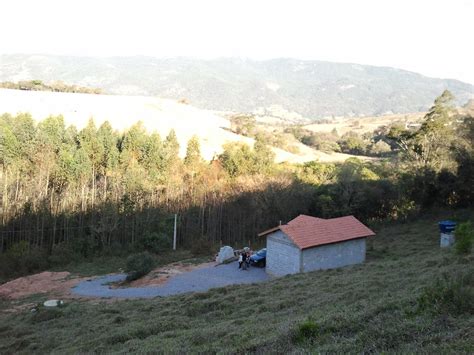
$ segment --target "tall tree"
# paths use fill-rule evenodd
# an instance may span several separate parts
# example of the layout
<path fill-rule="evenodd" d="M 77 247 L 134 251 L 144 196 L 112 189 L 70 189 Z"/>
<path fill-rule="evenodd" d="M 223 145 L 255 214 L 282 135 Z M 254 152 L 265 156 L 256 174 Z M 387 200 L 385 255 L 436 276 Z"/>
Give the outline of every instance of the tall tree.
<path fill-rule="evenodd" d="M 164 152 L 163 143 L 160 136 L 157 132 L 155 132 L 148 136 L 146 143 L 144 163 L 150 177 L 154 184 L 162 183 L 164 179 L 165 175 L 164 166 Z"/>
<path fill-rule="evenodd" d="M 428 168 L 438 170 L 447 167 L 453 168 L 447 165 L 453 161 L 449 158 L 451 154 L 450 149 L 456 137 L 455 135 L 456 119 L 452 102 L 454 98 L 452 94 L 446 89 L 438 98 L 436 98 L 434 104 L 426 115 L 420 128 L 414 132 L 401 129 L 392 129 L 389 136 L 397 142 L 402 152 L 402 158 L 412 166 L 424 169 Z"/>
<path fill-rule="evenodd" d="M 108 184 L 108 180 L 110 176 L 112 176 L 115 169 L 118 165 L 119 161 L 118 140 L 118 135 L 113 129 L 109 122 L 105 121 L 99 128 L 97 132 L 98 139 L 103 148 L 103 153 L 100 159 L 99 168 L 99 172 L 103 177 L 103 200 L 105 200 L 107 195 Z"/>
<path fill-rule="evenodd" d="M 195 135 L 191 137 L 191 138 L 188 142 L 186 151 L 186 155 L 184 160 L 184 164 L 189 167 L 193 167 L 200 163 L 202 161 L 199 138 Z"/>
<path fill-rule="evenodd" d="M 455 127 L 454 106 L 453 104 L 454 96 L 446 89 L 439 97 L 435 99 L 434 105 L 429 110 L 422 125 L 414 137 L 415 143 L 414 149 L 417 157 L 423 166 L 430 166 L 436 169 L 441 169 L 445 164 L 448 159 L 449 149 L 455 137 Z"/>
<path fill-rule="evenodd" d="M 179 150 L 180 146 L 174 129 L 172 129 L 169 133 L 166 138 L 163 146 L 164 152 L 164 161 L 165 167 L 168 171 L 179 159 Z"/>
<path fill-rule="evenodd" d="M 265 142 L 263 136 L 257 135 L 254 145 L 254 172 L 261 173 L 266 173 L 270 172 L 274 162 L 275 154 L 272 150 Z"/>
<path fill-rule="evenodd" d="M 83 147 L 79 147 L 74 153 L 74 159 L 75 163 L 74 176 L 77 184 L 80 190 L 80 204 L 82 212 L 86 211 L 87 207 L 87 200 L 86 191 L 88 183 L 90 180 L 90 173 L 92 169 L 92 163 L 90 160 L 89 155 Z"/>
<path fill-rule="evenodd" d="M 39 185 L 45 187 L 40 190 L 38 195 L 39 199 L 47 196 L 50 185 L 50 179 L 57 165 L 57 158 L 62 145 L 66 140 L 66 130 L 63 116 L 59 115 L 60 116 L 50 116 L 38 124 L 36 135 L 37 150 L 35 157 L 35 163 L 38 167 L 40 171 L 39 180 Z"/>
<path fill-rule="evenodd" d="M 91 118 L 88 122 L 87 126 L 80 131 L 79 135 L 80 145 L 84 150 L 87 154 L 91 163 L 92 167 L 91 172 L 91 179 L 92 191 L 91 202 L 92 208 L 95 204 L 96 192 L 96 183 L 97 175 L 100 170 L 101 163 L 104 155 L 104 147 L 102 143 L 99 139 L 97 133 L 97 129 L 93 119 Z"/>
<path fill-rule="evenodd" d="M 139 162 L 143 161 L 146 149 L 147 139 L 147 134 L 146 130 L 141 121 L 140 121 L 130 127 L 125 133 L 122 140 L 121 147 L 121 153 L 127 153 L 128 159 L 134 159 Z"/>
<path fill-rule="evenodd" d="M 223 145 L 223 151 L 218 158 L 224 169 L 231 177 L 236 177 L 254 171 L 254 164 L 255 160 L 253 151 L 251 149 L 247 144 L 238 142 L 239 143 L 228 143 Z"/>

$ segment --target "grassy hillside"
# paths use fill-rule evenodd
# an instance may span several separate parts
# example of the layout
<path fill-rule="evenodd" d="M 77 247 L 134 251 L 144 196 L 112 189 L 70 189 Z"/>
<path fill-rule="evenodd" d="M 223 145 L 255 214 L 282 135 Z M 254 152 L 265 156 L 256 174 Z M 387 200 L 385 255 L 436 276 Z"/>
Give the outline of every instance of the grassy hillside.
<path fill-rule="evenodd" d="M 284 277 L 263 284 L 215 289 L 209 292 L 143 301 L 70 300 L 64 308 L 49 310 L 41 309 L 35 314 L 26 309 L 10 313 L 4 312 L 13 305 L 4 300 L 0 316 L 0 353 L 56 352 L 60 353 L 95 352 L 145 352 L 149 351 L 216 352 L 282 352 L 308 350 L 319 352 L 379 352 L 472 353 L 474 349 L 474 256 L 458 257 L 450 250 L 440 250 L 437 222 L 440 218 L 453 217 L 466 219 L 474 217 L 474 213 L 465 211 L 427 217 L 411 222 L 374 227 L 378 236 L 369 244 L 368 259 L 365 264 L 346 268 Z M 448 281 L 434 287 L 436 279 L 447 274 Z M 45 298 L 34 297 L 21 302 L 38 302 Z M 468 275 L 459 282 L 459 275 Z"/>
<path fill-rule="evenodd" d="M 184 98 L 197 107 L 216 110 L 229 110 L 239 112 L 250 112 L 257 111 L 264 115 L 271 113 L 288 111 L 283 116 L 297 114 L 313 119 L 334 116 L 379 115 L 389 112 L 400 113 L 424 111 L 428 109 L 434 98 L 446 89 L 450 90 L 462 104 L 472 97 L 474 86 L 455 80 L 429 78 L 412 72 L 392 68 L 343 63 L 289 59 L 284 58 L 259 61 L 234 58 L 222 58 L 211 60 L 202 60 L 189 58 L 117 57 L 103 58 L 16 54 L 0 56 L 0 81 L 13 81 L 37 79 L 47 82 L 58 80 L 73 84 L 100 88 L 109 93 L 125 95 L 156 95 L 163 98 L 180 99 Z"/>

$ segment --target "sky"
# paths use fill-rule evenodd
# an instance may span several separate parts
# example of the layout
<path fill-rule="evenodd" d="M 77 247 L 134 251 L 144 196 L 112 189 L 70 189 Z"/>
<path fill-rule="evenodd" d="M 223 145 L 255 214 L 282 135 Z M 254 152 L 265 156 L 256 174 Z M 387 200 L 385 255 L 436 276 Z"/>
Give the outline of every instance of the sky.
<path fill-rule="evenodd" d="M 311 60 L 323 60 L 395 67 L 413 71 L 432 77 L 453 78 L 474 84 L 474 0 L 289 0 L 285 1 L 249 0 L 128 0 L 75 0 L 0 0 L 0 54 L 13 53 L 34 53 L 91 56 L 117 56 L 146 55 L 160 57 L 189 56 L 199 58 L 238 57 L 262 60 L 272 58 L 287 57 Z"/>

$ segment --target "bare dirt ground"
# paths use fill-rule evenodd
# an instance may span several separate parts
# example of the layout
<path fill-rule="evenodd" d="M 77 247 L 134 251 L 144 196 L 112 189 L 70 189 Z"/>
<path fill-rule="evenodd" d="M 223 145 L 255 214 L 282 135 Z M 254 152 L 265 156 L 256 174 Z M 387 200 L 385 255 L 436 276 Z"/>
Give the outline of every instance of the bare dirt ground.
<path fill-rule="evenodd" d="M 216 262 L 211 262 L 199 264 L 185 264 L 178 262 L 154 269 L 150 273 L 143 277 L 137 280 L 127 283 L 126 282 L 127 287 L 139 287 L 160 285 L 166 283 L 170 277 L 187 272 L 194 270 L 216 265 Z"/>
<path fill-rule="evenodd" d="M 36 294 L 47 294 L 53 297 L 61 297 L 63 298 L 72 297 L 71 288 L 87 278 L 74 277 L 68 272 L 49 272 L 44 272 L 16 279 L 1 285 L 0 286 L 0 297 L 12 300 L 22 298 Z"/>

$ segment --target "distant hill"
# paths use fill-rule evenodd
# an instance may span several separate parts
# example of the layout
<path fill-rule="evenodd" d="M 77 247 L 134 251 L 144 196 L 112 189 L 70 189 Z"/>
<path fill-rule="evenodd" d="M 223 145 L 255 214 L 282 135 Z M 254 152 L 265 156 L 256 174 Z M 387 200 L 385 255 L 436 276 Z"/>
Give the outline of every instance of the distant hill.
<path fill-rule="evenodd" d="M 67 125 L 73 124 L 79 129 L 85 127 L 88 121 L 92 116 L 97 126 L 108 120 L 114 128 L 120 131 L 124 131 L 140 120 L 149 132 L 156 131 L 164 138 L 171 129 L 175 130 L 180 146 L 180 155 L 184 157 L 188 140 L 195 134 L 199 137 L 201 145 L 201 154 L 206 160 L 210 160 L 223 151 L 222 145 L 229 142 L 241 142 L 253 145 L 255 140 L 231 132 L 229 120 L 206 110 L 202 110 L 186 104 L 179 103 L 173 100 L 142 96 L 104 95 L 39 91 L 0 89 L 0 115 L 4 113 L 15 114 L 19 112 L 29 112 L 37 120 L 41 120 L 51 115 L 63 115 Z M 298 155 L 273 147 L 277 162 L 287 161 L 295 163 L 317 160 L 323 162 L 341 162 L 353 156 L 341 153 L 327 153 L 315 150 L 300 143 L 295 144 L 299 150 Z"/>
<path fill-rule="evenodd" d="M 232 58 L 205 60 L 188 58 L 116 57 L 105 58 L 17 54 L 19 55 L 0 55 L 0 81 L 41 80 L 46 82 L 60 80 L 70 84 L 100 88 L 106 93 L 128 95 L 151 95 L 173 99 L 184 99 L 193 105 L 202 108 L 223 111 L 254 112 L 263 115 L 298 117 L 298 115 L 314 120 L 325 117 L 340 116 L 379 115 L 389 113 L 419 112 L 427 110 L 435 99 L 444 89 L 448 89 L 456 96 L 459 106 L 474 97 L 474 86 L 457 80 L 429 78 L 413 72 L 386 67 L 378 67 L 365 65 L 289 59 L 277 59 L 260 61 Z"/>
<path fill-rule="evenodd" d="M 39 91 L 62 92 L 77 93 L 96 94 L 100 94 L 102 90 L 94 88 L 82 87 L 74 85 L 68 85 L 60 81 L 56 81 L 49 84 L 45 84 L 40 80 L 27 80 L 29 81 L 9 82 L 0 82 L 0 88 L 9 89 L 28 91 Z"/>

